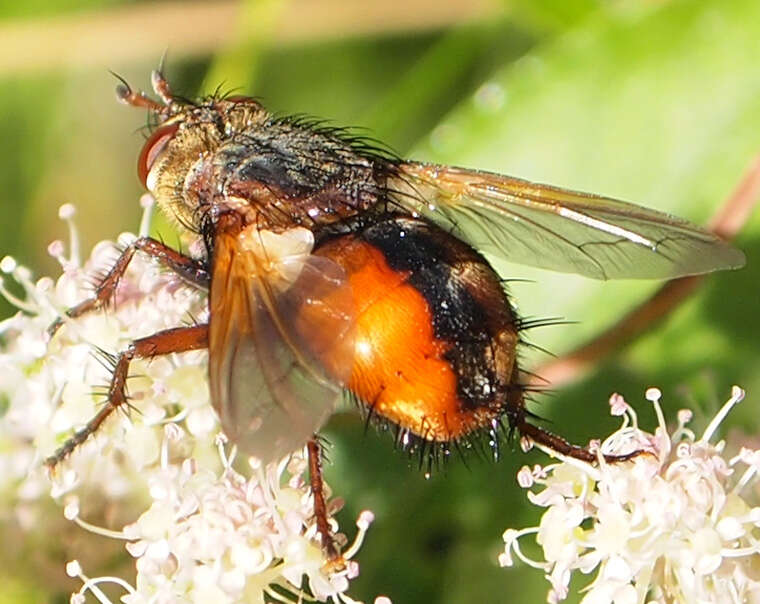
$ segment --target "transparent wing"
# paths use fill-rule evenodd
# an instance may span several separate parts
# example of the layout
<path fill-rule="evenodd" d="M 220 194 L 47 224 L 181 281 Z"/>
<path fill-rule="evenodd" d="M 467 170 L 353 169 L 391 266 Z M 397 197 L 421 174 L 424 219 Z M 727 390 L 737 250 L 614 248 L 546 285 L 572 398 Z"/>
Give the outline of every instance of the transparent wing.
<path fill-rule="evenodd" d="M 483 251 L 493 253 L 509 261 L 565 272 L 571 272 L 598 279 L 625 278 L 670 278 L 744 266 L 744 254 L 711 233 L 677 217 L 617 200 L 530 182 L 496 174 L 430 164 L 406 163 L 399 165 L 399 175 L 389 183 L 392 199 L 411 211 L 426 216 Z"/>
<path fill-rule="evenodd" d="M 264 268 L 261 258 L 241 248 L 239 237 L 221 236 L 216 239 L 214 270 L 210 298 L 210 381 L 212 401 L 220 416 L 225 433 L 246 454 L 256 456 L 266 463 L 280 458 L 303 445 L 327 420 L 340 400 L 342 386 L 349 379 L 353 357 L 353 301 L 343 271 L 338 265 L 324 258 L 299 255 L 270 260 Z"/>

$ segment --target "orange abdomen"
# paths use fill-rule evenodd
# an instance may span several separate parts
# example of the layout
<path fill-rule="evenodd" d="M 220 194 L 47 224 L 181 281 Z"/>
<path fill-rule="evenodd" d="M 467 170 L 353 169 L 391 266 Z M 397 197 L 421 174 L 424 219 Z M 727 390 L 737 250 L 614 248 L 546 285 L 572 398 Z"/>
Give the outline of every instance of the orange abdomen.
<path fill-rule="evenodd" d="M 356 315 L 355 334 L 355 354 L 348 389 L 376 415 L 426 440 L 451 441 L 485 426 L 502 414 L 515 397 L 509 397 L 514 367 L 514 350 L 517 340 L 514 318 L 496 275 L 478 255 L 462 243 L 431 225 L 406 218 L 393 218 L 356 234 L 340 236 L 319 247 L 316 253 L 340 264 L 347 274 L 353 296 Z M 442 256 L 431 255 L 430 244 L 439 242 L 443 238 L 444 248 L 433 246 Z M 468 275 L 477 278 L 477 283 L 468 283 Z"/>

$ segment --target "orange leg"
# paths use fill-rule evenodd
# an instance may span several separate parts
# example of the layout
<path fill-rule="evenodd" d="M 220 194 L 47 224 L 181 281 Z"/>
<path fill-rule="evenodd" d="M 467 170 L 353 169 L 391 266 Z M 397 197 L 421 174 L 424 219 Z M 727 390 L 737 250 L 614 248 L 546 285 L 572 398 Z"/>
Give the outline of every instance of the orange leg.
<path fill-rule="evenodd" d="M 324 552 L 331 561 L 336 561 L 339 557 L 339 553 L 329 527 L 326 504 L 324 494 L 324 484 L 322 476 L 321 457 L 321 446 L 315 435 L 307 444 L 311 491 L 314 498 L 314 512 L 318 530 L 320 534 L 322 548 Z"/>
<path fill-rule="evenodd" d="M 94 310 L 101 308 L 112 298 L 120 281 L 136 251 L 142 251 L 176 273 L 181 277 L 189 282 L 199 286 L 207 287 L 210 281 L 209 273 L 202 263 L 182 254 L 160 242 L 148 237 L 140 237 L 125 248 L 116 262 L 97 286 L 93 297 L 84 301 L 65 312 L 67 318 L 75 318 Z M 65 320 L 61 317 L 55 320 L 47 330 L 51 337 L 56 333 Z"/>
<path fill-rule="evenodd" d="M 593 463 L 597 462 L 598 458 L 596 454 L 586 448 L 575 445 L 573 445 L 561 437 L 529 423 L 523 417 L 515 426 L 519 434 L 527 436 L 535 442 L 545 446 L 561 454 L 588 462 Z M 648 452 L 641 450 L 637 450 L 630 453 L 622 455 L 604 455 L 604 459 L 608 462 L 612 463 L 626 461 Z"/>
<path fill-rule="evenodd" d="M 51 456 L 44 461 L 45 465 L 52 469 L 72 452 L 88 438 L 97 431 L 100 426 L 111 414 L 128 401 L 125 390 L 130 361 L 137 358 L 150 358 L 158 356 L 208 348 L 208 324 L 194 326 L 169 329 L 133 341 L 128 348 L 118 355 L 109 387 L 105 404 L 87 424 L 70 438 Z"/>

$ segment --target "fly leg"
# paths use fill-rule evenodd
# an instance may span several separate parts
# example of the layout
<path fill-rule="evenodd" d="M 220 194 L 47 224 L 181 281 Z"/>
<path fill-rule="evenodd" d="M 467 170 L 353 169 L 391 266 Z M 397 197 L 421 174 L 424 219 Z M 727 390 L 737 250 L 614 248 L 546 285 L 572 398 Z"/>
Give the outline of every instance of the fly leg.
<path fill-rule="evenodd" d="M 322 549 L 330 561 L 338 561 L 340 556 L 329 526 L 322 473 L 321 446 L 315 435 L 307 444 L 311 491 L 314 499 L 314 512 L 318 531 L 320 534 Z"/>
<path fill-rule="evenodd" d="M 208 324 L 189 326 L 163 330 L 146 337 L 134 340 L 127 348 L 118 355 L 108 389 L 106 402 L 95 416 L 90 419 L 87 424 L 66 441 L 56 452 L 45 460 L 45 465 L 52 469 L 99 429 L 102 423 L 115 411 L 128 402 L 125 388 L 130 362 L 135 359 L 146 358 L 208 348 Z"/>
<path fill-rule="evenodd" d="M 102 308 L 113 296 L 119 283 L 136 251 L 141 251 L 176 273 L 185 280 L 198 286 L 207 287 L 210 280 L 209 274 L 204 264 L 180 253 L 160 242 L 149 237 L 139 237 L 125 248 L 116 262 L 96 287 L 93 297 L 83 301 L 65 312 L 65 316 L 69 318 L 75 318 L 94 310 Z M 65 317 L 59 317 L 49 326 L 48 331 L 51 337 L 55 334 L 64 322 Z"/>
<path fill-rule="evenodd" d="M 524 419 L 515 425 L 516 428 L 521 435 L 529 437 L 533 441 L 545 446 L 554 451 L 563 455 L 591 463 L 595 463 L 599 460 L 597 454 L 584 447 L 573 445 L 563 438 L 548 431 L 527 422 L 528 421 Z M 644 450 L 636 450 L 629 453 L 620 455 L 603 455 L 605 461 L 612 463 L 626 461 L 648 452 Z"/>
<path fill-rule="evenodd" d="M 516 365 L 513 369 L 512 379 L 514 384 L 519 384 L 508 394 L 507 415 L 510 427 L 517 430 L 520 435 L 528 437 L 533 441 L 563 455 L 591 463 L 598 463 L 598 455 L 587 448 L 572 444 L 560 436 L 528 422 L 528 418 L 531 414 L 525 409 L 524 386 L 520 385 L 520 370 Z M 618 455 L 604 455 L 604 459 L 611 463 L 627 461 L 648 452 L 644 450 L 636 450 L 629 453 Z"/>

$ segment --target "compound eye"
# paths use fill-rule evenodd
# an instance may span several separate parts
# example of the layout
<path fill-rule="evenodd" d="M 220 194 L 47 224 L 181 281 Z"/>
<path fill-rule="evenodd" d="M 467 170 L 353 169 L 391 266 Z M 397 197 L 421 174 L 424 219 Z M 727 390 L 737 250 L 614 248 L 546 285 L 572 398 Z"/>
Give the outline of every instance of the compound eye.
<path fill-rule="evenodd" d="M 150 190 L 147 181 L 151 170 L 156 160 L 169 141 L 173 138 L 180 124 L 175 123 L 157 128 L 151 135 L 145 143 L 138 159 L 138 176 L 143 185 Z"/>

